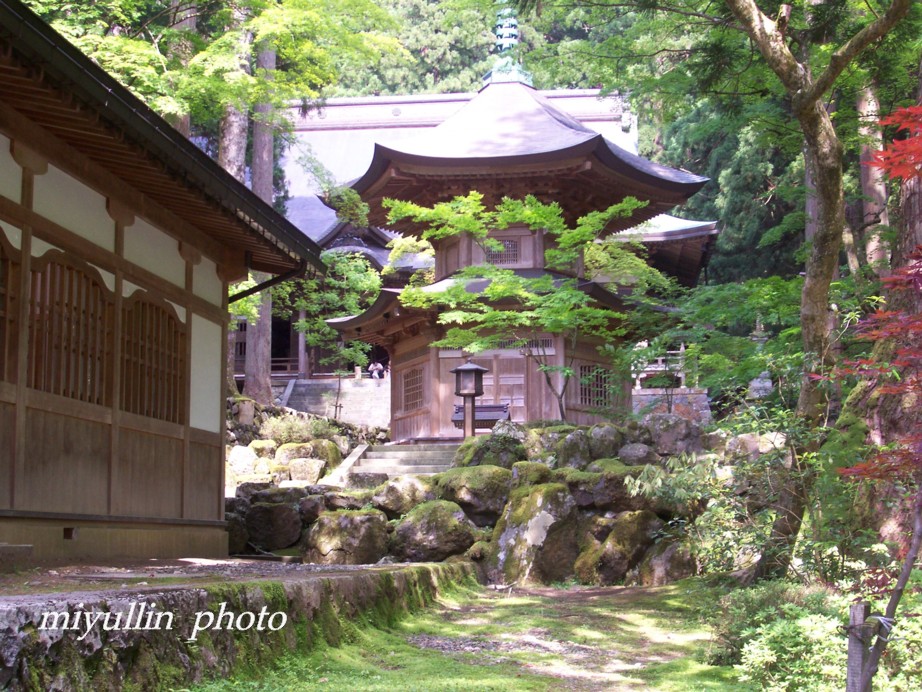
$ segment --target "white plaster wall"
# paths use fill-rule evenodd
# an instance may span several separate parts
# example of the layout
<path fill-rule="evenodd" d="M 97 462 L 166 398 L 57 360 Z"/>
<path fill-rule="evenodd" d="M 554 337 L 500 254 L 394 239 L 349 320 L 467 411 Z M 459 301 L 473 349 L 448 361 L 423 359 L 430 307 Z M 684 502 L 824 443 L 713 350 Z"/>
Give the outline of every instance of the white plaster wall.
<path fill-rule="evenodd" d="M 214 432 L 221 432 L 223 396 L 222 326 L 193 313 L 191 317 L 191 333 L 190 422 L 191 427 Z"/>
<path fill-rule="evenodd" d="M 213 262 L 203 257 L 200 263 L 193 266 L 193 293 L 197 296 L 212 304 L 220 307 L 223 303 L 223 298 L 226 290 L 223 282 L 217 274 L 217 265 Z"/>
<path fill-rule="evenodd" d="M 31 255 L 36 258 L 39 258 L 51 250 L 58 250 L 61 249 L 38 238 L 33 236 L 31 240 Z"/>
<path fill-rule="evenodd" d="M 124 229 L 124 258 L 179 287 L 185 287 L 185 262 L 179 254 L 179 243 L 174 239 L 143 220 L 137 219 L 133 225 Z"/>
<path fill-rule="evenodd" d="M 186 323 L 187 317 L 187 312 L 185 307 L 177 304 L 171 301 L 166 301 L 176 312 L 178 318 L 182 323 Z"/>
<path fill-rule="evenodd" d="M 110 251 L 115 250 L 115 221 L 107 214 L 105 197 L 50 164 L 47 173 L 35 177 L 33 208 L 37 213 L 101 247 Z"/>
<path fill-rule="evenodd" d="M 15 162 L 10 152 L 10 140 L 0 134 L 0 194 L 18 203 L 21 201 L 21 195 L 22 173 L 20 166 Z"/>

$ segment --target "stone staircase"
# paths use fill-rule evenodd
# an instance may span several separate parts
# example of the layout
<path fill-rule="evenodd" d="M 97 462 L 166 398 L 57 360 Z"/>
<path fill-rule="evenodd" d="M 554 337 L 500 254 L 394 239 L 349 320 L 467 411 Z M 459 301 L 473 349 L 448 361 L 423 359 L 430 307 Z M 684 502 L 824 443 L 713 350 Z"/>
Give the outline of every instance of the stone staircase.
<path fill-rule="evenodd" d="M 335 378 L 327 379 L 299 380 L 293 383 L 287 399 L 283 401 L 283 405 L 317 415 L 335 417 L 344 422 L 361 425 L 388 427 L 390 423 L 390 380 L 380 380 L 343 378 L 340 394 L 340 403 L 342 407 L 338 415 L 334 410 L 337 389 L 339 384 Z"/>
<path fill-rule="evenodd" d="M 369 448 L 351 468 L 351 473 L 386 473 L 390 477 L 409 475 L 430 476 L 448 470 L 459 445 L 455 444 L 418 444 L 412 445 L 377 446 Z"/>

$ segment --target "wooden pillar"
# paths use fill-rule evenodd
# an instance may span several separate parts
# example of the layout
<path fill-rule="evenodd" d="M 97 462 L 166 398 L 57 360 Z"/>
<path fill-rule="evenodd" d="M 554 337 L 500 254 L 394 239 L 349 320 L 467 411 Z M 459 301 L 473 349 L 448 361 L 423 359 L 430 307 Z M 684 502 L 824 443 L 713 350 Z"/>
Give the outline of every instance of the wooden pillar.
<path fill-rule="evenodd" d="M 296 330 L 296 345 L 298 357 L 298 379 L 307 379 L 308 375 L 308 367 L 305 335 L 303 331 Z M 298 321 L 302 321 L 306 319 L 306 311 L 301 310 L 298 314 Z"/>
<path fill-rule="evenodd" d="M 120 440 L 121 410 L 123 403 L 121 399 L 121 372 L 123 316 L 122 312 L 123 294 L 123 272 L 121 262 L 117 262 L 115 268 L 114 301 L 112 356 L 112 370 L 110 399 L 111 405 L 110 449 L 107 478 L 107 512 L 112 515 L 116 490 L 114 486 L 115 465 L 120 455 Z M 124 242 L 125 228 L 133 225 L 135 218 L 132 211 L 111 199 L 107 199 L 107 211 L 115 224 L 115 253 L 119 259 L 124 256 Z"/>
<path fill-rule="evenodd" d="M 18 292 L 19 296 L 17 356 L 16 365 L 16 400 L 13 448 L 14 455 L 10 483 L 9 507 L 16 510 L 19 503 L 18 493 L 25 475 L 26 456 L 27 424 L 26 398 L 29 344 L 29 317 L 31 293 L 31 272 L 32 228 L 25 223 L 22 228 L 20 251 L 21 260 Z M 14 159 L 22 168 L 21 205 L 28 210 L 32 210 L 33 206 L 35 176 L 45 174 L 47 170 L 47 160 L 15 140 L 11 144 L 11 153 Z"/>
<path fill-rule="evenodd" d="M 870 606 L 866 601 L 850 605 L 848 635 L 846 692 L 864 692 L 861 686 L 861 679 L 868 655 L 869 648 L 867 639 L 868 631 L 866 621 L 870 613 Z"/>

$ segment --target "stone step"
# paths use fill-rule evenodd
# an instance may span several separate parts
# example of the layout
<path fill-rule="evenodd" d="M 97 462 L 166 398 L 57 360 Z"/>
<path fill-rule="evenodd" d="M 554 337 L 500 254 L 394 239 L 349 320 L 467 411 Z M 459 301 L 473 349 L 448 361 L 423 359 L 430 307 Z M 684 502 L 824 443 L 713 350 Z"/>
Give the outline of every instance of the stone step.
<path fill-rule="evenodd" d="M 449 470 L 449 466 L 445 465 L 397 465 L 389 464 L 378 466 L 368 466 L 352 467 L 356 472 L 363 473 L 386 473 L 389 477 L 393 477 L 403 475 L 422 475 L 429 476 Z"/>
<path fill-rule="evenodd" d="M 369 448 L 368 452 L 389 451 L 406 451 L 429 452 L 441 452 L 454 454 L 461 445 L 448 443 L 431 443 L 429 444 L 413 444 L 391 445 L 374 446 Z"/>
<path fill-rule="evenodd" d="M 412 460 L 429 460 L 435 463 L 451 463 L 455 457 L 454 453 L 436 452 L 404 452 L 370 451 L 363 456 L 363 459 Z"/>

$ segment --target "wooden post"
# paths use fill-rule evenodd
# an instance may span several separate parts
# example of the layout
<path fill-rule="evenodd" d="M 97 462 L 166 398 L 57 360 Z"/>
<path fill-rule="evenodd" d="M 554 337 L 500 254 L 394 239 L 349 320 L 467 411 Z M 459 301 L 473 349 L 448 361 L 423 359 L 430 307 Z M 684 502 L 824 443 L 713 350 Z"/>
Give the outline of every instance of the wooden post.
<path fill-rule="evenodd" d="M 463 396 L 464 406 L 464 434 L 465 438 L 474 436 L 476 434 L 475 429 L 475 397 L 471 396 Z"/>
<path fill-rule="evenodd" d="M 870 614 L 870 605 L 865 602 L 850 605 L 850 612 L 848 634 L 847 673 L 846 692 L 864 692 L 861 688 L 861 679 L 869 648 L 866 639 L 868 629 L 865 624 L 866 620 Z"/>

